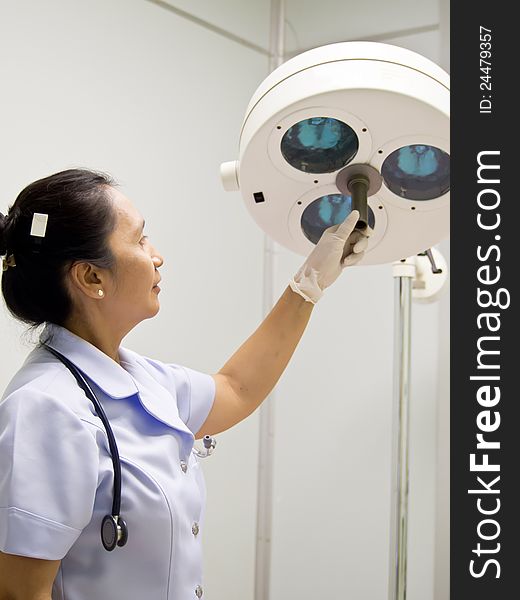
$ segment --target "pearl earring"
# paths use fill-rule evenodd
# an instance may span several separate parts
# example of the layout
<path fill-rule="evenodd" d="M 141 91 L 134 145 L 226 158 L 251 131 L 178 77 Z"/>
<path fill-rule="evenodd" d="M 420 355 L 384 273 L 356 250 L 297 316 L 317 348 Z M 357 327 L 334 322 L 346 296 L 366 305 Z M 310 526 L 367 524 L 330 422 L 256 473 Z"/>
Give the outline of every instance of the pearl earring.
<path fill-rule="evenodd" d="M 100 289 L 98 290 L 98 294 L 100 297 L 104 297 L 104 293 L 102 289 Z"/>

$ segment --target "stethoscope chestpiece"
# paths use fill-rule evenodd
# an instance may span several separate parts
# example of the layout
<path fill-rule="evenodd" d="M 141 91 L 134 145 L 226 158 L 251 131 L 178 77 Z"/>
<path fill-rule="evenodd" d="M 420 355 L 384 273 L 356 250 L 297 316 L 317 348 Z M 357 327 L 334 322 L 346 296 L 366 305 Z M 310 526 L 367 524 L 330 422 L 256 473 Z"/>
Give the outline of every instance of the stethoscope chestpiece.
<path fill-rule="evenodd" d="M 101 529 L 101 537 L 104 548 L 108 551 L 111 551 L 115 549 L 116 545 L 122 547 L 128 542 L 128 530 L 125 521 L 120 516 L 106 515 L 103 519 Z"/>

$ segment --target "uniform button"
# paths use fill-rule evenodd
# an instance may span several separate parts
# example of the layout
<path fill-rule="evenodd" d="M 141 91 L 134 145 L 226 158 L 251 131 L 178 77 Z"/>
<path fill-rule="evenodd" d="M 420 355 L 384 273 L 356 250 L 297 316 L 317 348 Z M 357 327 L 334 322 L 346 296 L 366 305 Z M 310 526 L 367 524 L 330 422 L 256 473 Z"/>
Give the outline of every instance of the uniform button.
<path fill-rule="evenodd" d="M 197 535 L 199 532 L 199 524 L 196 522 L 194 522 L 192 526 L 192 532 L 194 536 L 198 536 Z"/>
<path fill-rule="evenodd" d="M 187 471 L 188 466 L 186 462 L 185 461 L 181 461 L 180 463 L 181 469 L 185 474 Z"/>
<path fill-rule="evenodd" d="M 199 585 L 198 585 L 195 590 L 195 595 L 196 593 L 197 598 L 201 598 L 203 594 L 203 590 L 201 586 Z"/>

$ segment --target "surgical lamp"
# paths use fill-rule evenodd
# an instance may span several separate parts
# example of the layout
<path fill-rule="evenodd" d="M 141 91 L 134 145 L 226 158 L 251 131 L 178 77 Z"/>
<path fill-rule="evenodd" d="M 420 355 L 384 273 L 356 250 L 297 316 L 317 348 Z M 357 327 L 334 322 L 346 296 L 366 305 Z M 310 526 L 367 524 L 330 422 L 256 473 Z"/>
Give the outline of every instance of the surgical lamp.
<path fill-rule="evenodd" d="M 240 135 L 238 160 L 221 164 L 221 177 L 226 190 L 240 190 L 248 211 L 259 226 L 279 244 L 301 255 L 308 256 L 326 228 L 342 222 L 353 208 L 360 211 L 360 228 L 367 224 L 373 229 L 365 255 L 358 265 L 385 263 L 404 258 L 429 248 L 449 235 L 449 77 L 441 68 L 421 55 L 400 47 L 374 42 L 345 42 L 319 47 L 296 56 L 275 69 L 256 90 L 247 108 Z"/>
<path fill-rule="evenodd" d="M 226 191 L 240 190 L 247 209 L 260 228 L 277 243 L 298 254 L 308 256 L 326 229 L 343 221 L 353 209 L 359 211 L 358 229 L 368 225 L 372 230 L 364 256 L 355 266 L 392 263 L 395 286 L 394 400 L 393 474 L 389 598 L 403 600 L 406 596 L 406 573 L 408 490 L 408 405 L 409 397 L 411 297 L 426 303 L 436 298 L 447 278 L 446 264 L 441 254 L 431 246 L 449 236 L 450 190 L 450 91 L 448 74 L 427 58 L 404 48 L 375 42 L 345 42 L 319 47 L 303 53 L 277 66 L 255 91 L 247 108 L 240 134 L 238 160 L 221 164 L 221 178 Z M 270 538 L 270 518 L 265 517 L 260 537 Z"/>

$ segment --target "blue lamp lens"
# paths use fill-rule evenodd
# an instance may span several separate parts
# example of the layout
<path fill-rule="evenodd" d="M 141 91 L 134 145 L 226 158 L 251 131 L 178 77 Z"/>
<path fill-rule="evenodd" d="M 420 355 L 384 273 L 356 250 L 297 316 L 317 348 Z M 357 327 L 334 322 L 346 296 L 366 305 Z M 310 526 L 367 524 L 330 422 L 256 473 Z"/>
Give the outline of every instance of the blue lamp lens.
<path fill-rule="evenodd" d="M 399 148 L 389 155 L 382 165 L 381 173 L 386 186 L 393 192 L 403 198 L 411 200 L 428 200 L 440 197 L 450 190 L 450 155 L 436 147 L 425 145 L 411 145 Z"/>
<path fill-rule="evenodd" d="M 304 211 L 301 218 L 301 224 L 304 236 L 316 245 L 326 228 L 343 222 L 352 211 L 352 200 L 350 195 L 333 194 L 320 197 L 311 203 Z M 375 217 L 372 209 L 368 206 L 368 224 L 373 230 L 375 223 Z"/>
<path fill-rule="evenodd" d="M 325 117 L 314 117 L 297 123 L 287 130 L 281 141 L 281 152 L 286 161 L 295 168 L 301 171 L 313 173 L 328 173 L 333 172 L 343 167 L 352 160 L 358 151 L 359 143 L 357 135 L 352 128 L 337 119 Z"/>

